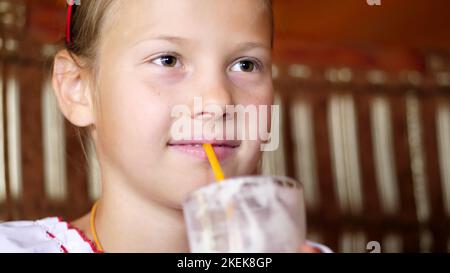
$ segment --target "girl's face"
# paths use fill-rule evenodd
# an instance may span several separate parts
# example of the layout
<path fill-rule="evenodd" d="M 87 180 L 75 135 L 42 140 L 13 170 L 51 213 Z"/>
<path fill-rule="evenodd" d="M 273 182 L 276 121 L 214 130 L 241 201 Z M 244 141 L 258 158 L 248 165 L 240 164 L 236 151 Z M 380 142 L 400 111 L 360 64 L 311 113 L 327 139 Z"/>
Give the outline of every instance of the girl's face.
<path fill-rule="evenodd" d="M 206 112 L 194 109 L 194 97 L 201 97 L 204 105 L 214 104 L 223 107 L 227 105 L 272 105 L 273 89 L 271 75 L 271 23 L 268 9 L 262 0 L 134 0 L 117 2 L 112 23 L 106 27 L 99 46 L 98 75 L 99 88 L 93 135 L 102 169 L 111 173 L 121 181 L 125 181 L 138 193 L 177 208 L 189 192 L 214 180 L 214 176 L 201 148 L 176 142 L 171 135 L 171 127 L 175 120 L 170 114 L 175 105 L 186 105 L 192 112 L 191 119 L 219 119 Z M 260 141 L 243 140 L 221 148 L 217 148 L 224 173 L 227 177 L 252 174 L 255 170 L 260 158 Z M 108 177 L 104 178 L 105 187 L 108 187 Z"/>

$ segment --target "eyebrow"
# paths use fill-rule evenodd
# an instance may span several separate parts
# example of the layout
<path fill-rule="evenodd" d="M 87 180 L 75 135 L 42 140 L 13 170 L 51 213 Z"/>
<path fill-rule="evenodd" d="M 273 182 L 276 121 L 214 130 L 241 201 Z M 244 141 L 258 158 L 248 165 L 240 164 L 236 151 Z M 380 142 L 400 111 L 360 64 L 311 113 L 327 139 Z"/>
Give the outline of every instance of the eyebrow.
<path fill-rule="evenodd" d="M 257 42 L 245 42 L 243 43 L 239 43 L 237 47 L 241 51 L 249 50 L 255 48 L 262 48 L 270 51 L 271 49 L 271 47 L 264 44 L 265 43 Z"/>
<path fill-rule="evenodd" d="M 157 36 L 147 37 L 136 42 L 135 45 L 136 45 L 142 42 L 152 40 L 159 40 L 166 41 L 179 44 L 185 43 L 191 41 L 187 38 L 177 36 L 165 35 L 159 35 Z"/>
<path fill-rule="evenodd" d="M 138 41 L 134 44 L 136 45 L 142 42 L 152 40 L 159 40 L 166 41 L 178 44 L 189 43 L 193 42 L 192 41 L 192 40 L 188 38 L 178 36 L 164 35 L 160 35 L 156 36 L 148 37 L 146 38 Z M 262 48 L 271 51 L 271 46 L 267 46 L 267 45 L 261 42 L 243 42 L 237 44 L 238 51 L 244 51 L 249 50 L 255 48 Z"/>

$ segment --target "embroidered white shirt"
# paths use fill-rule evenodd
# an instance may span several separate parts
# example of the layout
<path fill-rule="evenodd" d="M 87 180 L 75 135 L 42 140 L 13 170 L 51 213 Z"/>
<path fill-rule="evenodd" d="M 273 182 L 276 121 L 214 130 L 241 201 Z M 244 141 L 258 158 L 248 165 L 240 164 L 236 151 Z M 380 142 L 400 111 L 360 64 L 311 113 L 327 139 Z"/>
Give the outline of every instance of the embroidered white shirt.
<path fill-rule="evenodd" d="M 0 252 L 19 253 L 99 253 L 92 241 L 91 241 L 79 230 L 71 226 L 68 222 L 56 217 L 52 217 L 34 221 L 17 221 L 0 223 Z M 326 246 L 316 243 L 308 241 L 309 245 L 317 248 L 323 253 L 331 253 L 332 251 Z"/>
<path fill-rule="evenodd" d="M 52 217 L 34 221 L 19 221 L 0 223 L 0 252 L 25 253 L 93 253 L 98 252 L 93 243 L 79 230 L 73 227 L 68 223 L 57 217 Z"/>

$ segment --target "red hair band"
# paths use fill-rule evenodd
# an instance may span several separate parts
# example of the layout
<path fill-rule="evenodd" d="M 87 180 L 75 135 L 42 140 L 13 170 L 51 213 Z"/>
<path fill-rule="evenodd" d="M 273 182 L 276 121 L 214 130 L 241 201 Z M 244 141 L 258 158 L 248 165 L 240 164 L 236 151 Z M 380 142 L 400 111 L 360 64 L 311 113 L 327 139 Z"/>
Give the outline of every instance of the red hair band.
<path fill-rule="evenodd" d="M 72 39 L 71 38 L 71 21 L 72 13 L 74 2 L 75 1 L 70 1 L 70 3 L 68 3 L 67 13 L 66 18 L 66 43 L 69 44 L 70 44 Z"/>

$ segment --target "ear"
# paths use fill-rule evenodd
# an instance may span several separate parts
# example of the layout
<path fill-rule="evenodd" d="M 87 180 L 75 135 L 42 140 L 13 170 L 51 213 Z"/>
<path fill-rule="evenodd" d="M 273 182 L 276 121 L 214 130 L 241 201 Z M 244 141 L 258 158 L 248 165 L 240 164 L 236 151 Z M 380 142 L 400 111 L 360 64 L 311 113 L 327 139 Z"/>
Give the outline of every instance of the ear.
<path fill-rule="evenodd" d="M 54 59 L 54 66 L 52 78 L 53 89 L 57 98 L 60 109 L 65 117 L 74 125 L 80 127 L 86 127 L 92 125 L 94 122 L 94 111 L 91 91 L 89 81 L 89 73 L 82 68 L 77 64 L 66 50 L 59 51 Z"/>

